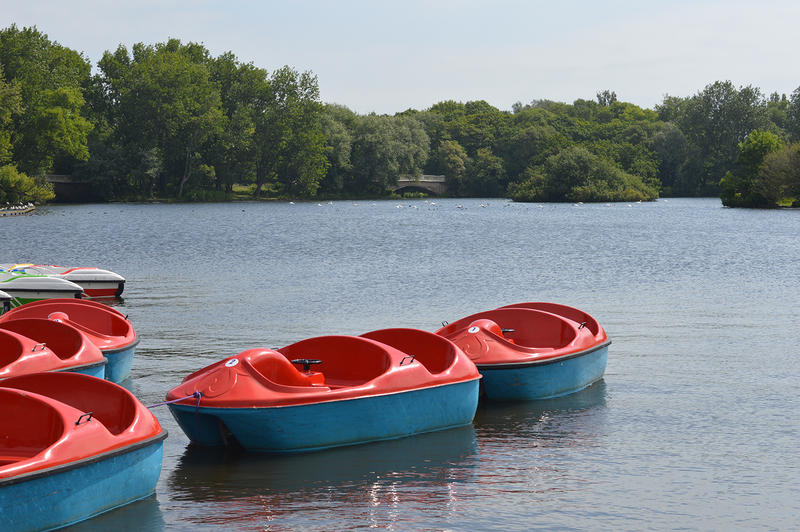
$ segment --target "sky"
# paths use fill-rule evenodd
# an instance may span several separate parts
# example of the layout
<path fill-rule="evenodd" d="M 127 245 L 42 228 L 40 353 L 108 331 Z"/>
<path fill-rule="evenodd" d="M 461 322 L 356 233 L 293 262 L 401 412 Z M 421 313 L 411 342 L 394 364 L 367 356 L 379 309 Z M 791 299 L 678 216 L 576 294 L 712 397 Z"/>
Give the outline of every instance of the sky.
<path fill-rule="evenodd" d="M 272 71 L 285 65 L 317 75 L 322 102 L 341 104 L 359 113 L 393 114 L 410 108 L 422 111 L 443 100 L 484 100 L 502 110 L 511 110 L 513 103 L 545 99 L 570 103 L 579 98 L 594 99 L 597 91 L 613 90 L 621 100 L 651 109 L 666 96 L 692 96 L 714 81 L 729 80 L 737 86 L 754 85 L 765 93 L 790 93 L 800 86 L 800 1 L 696 0 L 692 1 L 568 0 L 433 0 L 373 1 L 359 0 L 136 0 L 127 2 L 100 0 L 0 0 L 0 28 L 34 26 L 62 45 L 83 53 L 95 67 L 104 52 L 137 43 L 154 44 L 171 38 L 201 43 L 215 56 L 230 51 L 241 61 Z"/>

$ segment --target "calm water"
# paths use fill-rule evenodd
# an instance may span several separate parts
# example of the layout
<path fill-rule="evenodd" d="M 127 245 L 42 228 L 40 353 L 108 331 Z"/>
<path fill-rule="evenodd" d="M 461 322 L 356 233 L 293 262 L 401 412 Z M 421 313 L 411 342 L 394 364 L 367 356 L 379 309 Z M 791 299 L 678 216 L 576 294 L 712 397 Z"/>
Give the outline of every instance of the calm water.
<path fill-rule="evenodd" d="M 129 387 L 147 404 L 156 403 L 190 371 L 250 347 L 279 347 L 306 337 L 332 333 L 356 334 L 393 325 L 436 330 L 442 321 L 510 303 L 533 300 L 554 301 L 578 307 L 597 317 L 613 340 L 605 380 L 574 396 L 540 403 L 480 406 L 473 426 L 400 440 L 294 456 L 237 455 L 192 448 L 164 406 L 154 410 L 169 432 L 161 477 L 155 496 L 72 528 L 76 530 L 349 530 L 365 528 L 404 530 L 674 530 L 787 530 L 800 528 L 800 403 L 798 396 L 800 341 L 800 211 L 758 211 L 723 209 L 717 199 L 673 199 L 641 204 L 540 205 L 473 199 L 425 201 L 171 205 L 89 205 L 39 208 L 34 216 L 0 219 L 0 260 L 109 267 L 128 278 L 121 310 L 129 315 L 141 338 Z"/>

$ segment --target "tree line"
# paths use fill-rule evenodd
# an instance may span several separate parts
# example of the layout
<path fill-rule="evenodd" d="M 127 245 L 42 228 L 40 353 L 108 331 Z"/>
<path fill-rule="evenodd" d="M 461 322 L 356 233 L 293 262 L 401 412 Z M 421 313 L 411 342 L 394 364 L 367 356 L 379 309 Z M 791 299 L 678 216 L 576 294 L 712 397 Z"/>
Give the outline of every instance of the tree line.
<path fill-rule="evenodd" d="M 517 103 L 507 112 L 482 101 L 442 101 L 424 110 L 411 109 L 394 115 L 360 115 L 343 106 L 321 103 L 316 75 L 286 66 L 272 72 L 241 61 L 231 51 L 215 57 L 203 45 L 174 39 L 159 44 L 139 44 L 104 52 L 93 75 L 91 63 L 81 54 L 52 41 L 37 29 L 12 26 L 0 31 L 0 202 L 45 201 L 53 196 L 45 174 L 62 173 L 90 183 L 93 194 L 104 200 L 178 199 L 183 200 L 222 200 L 235 196 L 297 198 L 387 196 L 399 176 L 445 175 L 452 196 L 509 197 L 518 201 L 647 201 L 662 195 L 682 196 L 719 195 L 725 205 L 759 207 L 793 204 L 800 196 L 800 87 L 790 95 L 763 95 L 758 88 L 717 81 L 690 97 L 666 96 L 653 110 L 620 101 L 612 90 L 598 92 L 595 99 L 567 103 L 545 100 Z"/>

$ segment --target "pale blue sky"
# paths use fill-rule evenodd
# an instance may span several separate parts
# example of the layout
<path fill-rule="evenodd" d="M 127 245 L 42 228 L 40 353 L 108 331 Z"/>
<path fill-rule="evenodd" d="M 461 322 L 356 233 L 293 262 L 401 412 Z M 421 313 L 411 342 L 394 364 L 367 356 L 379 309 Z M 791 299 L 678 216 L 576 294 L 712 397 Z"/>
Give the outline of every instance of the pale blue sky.
<path fill-rule="evenodd" d="M 715 80 L 731 80 L 736 86 L 752 84 L 767 92 L 789 93 L 800 86 L 800 1 L 766 0 L 759 2 L 733 0 L 661 1 L 606 1 L 438 0 L 390 2 L 355 0 L 322 1 L 148 0 L 126 3 L 91 0 L 0 0 L 0 27 L 33 25 L 57 42 L 84 53 L 95 66 L 103 52 L 125 44 L 162 42 L 171 37 L 202 43 L 215 55 L 231 50 L 239 59 L 271 71 L 285 65 L 317 74 L 323 101 L 345 105 L 357 112 L 395 113 L 410 108 L 422 110 L 444 99 L 463 101 L 482 99 L 501 109 L 509 110 L 514 102 L 547 99 L 570 102 L 578 98 L 592 99 L 598 90 L 613 89 L 621 100 L 652 108 L 666 95 L 690 96 Z"/>

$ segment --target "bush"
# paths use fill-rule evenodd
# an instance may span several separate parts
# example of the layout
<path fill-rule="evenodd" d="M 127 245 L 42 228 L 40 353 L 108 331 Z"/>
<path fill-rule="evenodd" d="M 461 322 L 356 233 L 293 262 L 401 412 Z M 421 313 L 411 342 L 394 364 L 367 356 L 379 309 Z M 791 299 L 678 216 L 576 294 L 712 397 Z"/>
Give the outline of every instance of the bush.
<path fill-rule="evenodd" d="M 36 180 L 23 173 L 18 172 L 16 166 L 10 165 L 0 166 L 0 203 L 6 203 L 15 204 L 31 202 L 36 203 L 40 203 L 54 198 L 55 196 L 52 185 L 43 178 Z"/>
<path fill-rule="evenodd" d="M 510 197 L 516 201 L 543 201 L 548 202 L 571 201 L 591 202 L 612 201 L 640 201 L 653 200 L 658 197 L 658 185 L 651 183 L 647 183 L 639 177 L 625 172 L 611 161 L 593 154 L 583 147 L 573 146 L 549 157 L 541 167 L 527 168 L 523 174 L 523 180 L 519 183 L 511 184 L 508 189 Z"/>

